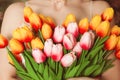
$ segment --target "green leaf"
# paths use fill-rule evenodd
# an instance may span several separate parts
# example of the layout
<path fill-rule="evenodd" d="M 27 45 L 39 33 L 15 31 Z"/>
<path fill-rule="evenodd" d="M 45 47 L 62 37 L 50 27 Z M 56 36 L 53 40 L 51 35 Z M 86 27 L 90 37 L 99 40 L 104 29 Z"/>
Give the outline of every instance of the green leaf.
<path fill-rule="evenodd" d="M 63 47 L 63 51 L 65 55 L 66 54 L 68 53 L 65 47 Z"/>
<path fill-rule="evenodd" d="M 49 67 L 49 80 L 59 80 L 56 76 L 55 72 Z"/>
<path fill-rule="evenodd" d="M 98 43 L 100 39 L 99 35 L 95 41 L 94 45 L 92 49 L 94 49 Z"/>
<path fill-rule="evenodd" d="M 76 78 L 77 77 L 82 74 L 80 73 L 86 69 L 86 66 L 89 66 L 87 65 L 91 62 L 86 60 L 81 64 L 80 63 L 80 67 L 76 74 Z"/>
<path fill-rule="evenodd" d="M 41 30 L 38 31 L 39 34 L 40 40 L 41 38 L 43 45 L 45 41 L 44 40 L 43 36 L 41 32 Z"/>
<path fill-rule="evenodd" d="M 49 67 L 53 69 L 55 72 L 55 61 L 54 61 L 50 58 L 49 57 L 47 61 L 49 66 Z"/>
<path fill-rule="evenodd" d="M 36 80 L 39 80 L 38 75 L 37 77 L 36 73 L 33 68 L 31 64 L 30 63 L 30 62 L 26 56 L 24 55 L 25 62 L 26 68 L 31 77 Z"/>
<path fill-rule="evenodd" d="M 88 67 L 87 67 L 83 73 L 84 76 L 89 76 L 96 70 L 101 66 L 99 65 L 92 65 Z"/>
<path fill-rule="evenodd" d="M 36 72 L 37 76 L 38 74 L 39 80 L 44 80 L 40 73 L 38 72 Z"/>
<path fill-rule="evenodd" d="M 103 48 L 104 44 L 102 45 L 101 45 L 90 51 L 86 58 L 89 59 L 93 59 L 99 51 Z"/>
<path fill-rule="evenodd" d="M 10 50 L 7 48 L 8 53 L 11 58 L 13 61 L 15 68 L 20 71 L 25 72 L 26 72 L 16 59 Z"/>
<path fill-rule="evenodd" d="M 41 74 L 43 74 L 45 68 L 44 63 L 40 63 L 39 65 L 38 72 Z"/>
<path fill-rule="evenodd" d="M 38 69 L 38 65 L 35 61 L 32 56 L 29 55 L 30 53 L 26 51 L 24 51 L 24 53 L 28 58 L 30 61 L 32 65 L 36 72 Z"/>
<path fill-rule="evenodd" d="M 96 56 L 93 58 L 92 63 L 93 64 L 97 64 L 99 56 L 97 53 Z"/>
<path fill-rule="evenodd" d="M 43 75 L 44 80 L 48 80 L 49 78 L 48 67 L 47 63 L 45 66 L 45 69 Z"/>
<path fill-rule="evenodd" d="M 94 77 L 99 76 L 101 73 L 104 67 L 105 63 L 105 61 L 103 61 L 100 65 L 98 69 L 91 75 Z"/>
<path fill-rule="evenodd" d="M 58 74 L 57 75 L 57 79 L 55 80 L 62 80 L 63 74 L 63 68 L 61 64 L 59 62 Z"/>

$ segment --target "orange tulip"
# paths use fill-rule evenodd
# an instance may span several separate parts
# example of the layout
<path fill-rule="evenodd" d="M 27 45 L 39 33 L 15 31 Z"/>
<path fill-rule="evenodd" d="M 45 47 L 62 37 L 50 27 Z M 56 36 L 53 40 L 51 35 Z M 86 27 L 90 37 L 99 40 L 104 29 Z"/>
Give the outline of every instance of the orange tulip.
<path fill-rule="evenodd" d="M 26 22 L 29 22 L 29 18 L 33 12 L 31 8 L 29 7 L 25 7 L 24 10 L 24 18 Z"/>
<path fill-rule="evenodd" d="M 46 17 L 48 21 L 48 23 L 52 28 L 53 29 L 54 29 L 56 25 L 55 24 L 54 20 L 50 17 Z"/>
<path fill-rule="evenodd" d="M 96 32 L 98 36 L 103 37 L 104 37 L 108 34 L 110 27 L 110 23 L 108 21 L 105 21 L 101 22 L 99 26 L 96 28 Z"/>
<path fill-rule="evenodd" d="M 115 53 L 116 59 L 117 57 L 120 61 L 120 50 L 118 51 L 116 51 Z"/>
<path fill-rule="evenodd" d="M 76 18 L 75 15 L 71 14 L 68 14 L 66 17 L 65 21 L 63 22 L 63 26 L 66 27 L 67 27 L 70 22 L 76 22 Z"/>
<path fill-rule="evenodd" d="M 118 40 L 117 36 L 113 34 L 114 35 L 111 35 L 107 41 L 105 42 L 105 46 L 104 44 L 106 50 L 113 50 L 115 47 L 118 41 Z"/>
<path fill-rule="evenodd" d="M 0 34 L 0 48 L 3 48 L 7 46 L 8 45 L 8 41 L 5 37 Z"/>
<path fill-rule="evenodd" d="M 40 14 L 39 15 L 39 16 L 43 23 L 48 23 L 48 21 L 46 17 L 44 15 Z"/>
<path fill-rule="evenodd" d="M 43 37 L 45 40 L 51 38 L 53 33 L 51 26 L 46 23 L 44 23 L 42 27 L 42 33 Z"/>
<path fill-rule="evenodd" d="M 30 23 L 32 27 L 35 31 L 39 31 L 37 30 L 41 29 L 42 25 L 42 21 L 39 16 L 38 14 L 34 13 L 32 13 L 29 19 L 30 19 Z"/>
<path fill-rule="evenodd" d="M 19 54 L 23 52 L 24 51 L 24 47 L 22 43 L 21 42 L 17 40 L 12 38 L 9 43 L 11 51 L 14 53 L 12 54 Z"/>
<path fill-rule="evenodd" d="M 113 8 L 108 8 L 101 14 L 103 15 L 101 15 L 103 20 L 111 21 L 112 20 L 114 15 L 114 11 Z"/>
<path fill-rule="evenodd" d="M 120 35 L 118 38 L 118 42 L 116 46 L 116 50 L 120 50 Z"/>
<path fill-rule="evenodd" d="M 22 42 L 30 42 L 33 38 L 33 34 L 31 30 L 26 26 L 25 26 L 21 28 L 17 28 L 13 33 L 13 38 L 14 38 Z"/>
<path fill-rule="evenodd" d="M 100 23 L 101 21 L 101 16 L 99 15 L 95 15 L 97 16 L 94 16 L 90 22 L 90 25 L 89 26 L 91 30 L 96 30 L 96 29 Z"/>
<path fill-rule="evenodd" d="M 80 20 L 79 25 L 79 30 L 81 34 L 82 34 L 87 31 L 88 31 L 89 27 L 89 23 L 87 18 L 82 18 L 84 19 Z"/>
<path fill-rule="evenodd" d="M 31 41 L 31 43 L 32 49 L 37 49 L 35 48 L 42 49 L 44 48 L 44 46 L 41 40 L 37 37 Z"/>
<path fill-rule="evenodd" d="M 111 30 L 111 34 L 114 34 L 118 36 L 119 34 L 120 36 L 120 27 L 118 25 L 114 25 L 112 29 Z"/>

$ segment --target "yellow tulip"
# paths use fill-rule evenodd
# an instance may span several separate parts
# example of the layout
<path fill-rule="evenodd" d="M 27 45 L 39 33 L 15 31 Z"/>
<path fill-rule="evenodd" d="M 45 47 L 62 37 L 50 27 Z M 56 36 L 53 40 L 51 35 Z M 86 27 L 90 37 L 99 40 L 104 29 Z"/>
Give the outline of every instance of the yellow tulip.
<path fill-rule="evenodd" d="M 104 44 L 106 50 L 113 50 L 115 47 L 118 41 L 118 39 L 116 35 L 114 34 L 112 35 L 111 35 L 109 39 L 105 42 L 105 46 Z"/>
<path fill-rule="evenodd" d="M 89 26 L 91 30 L 96 30 L 96 29 L 99 25 L 101 22 L 101 16 L 99 15 L 95 15 L 97 16 L 94 16 L 90 22 L 90 25 Z"/>
<path fill-rule="evenodd" d="M 109 8 L 105 9 L 105 10 L 102 14 L 102 19 L 104 20 L 111 21 L 112 20 L 114 15 L 114 11 L 113 8 Z"/>
<path fill-rule="evenodd" d="M 111 34 L 114 34 L 118 36 L 119 34 L 120 36 L 120 27 L 118 25 L 114 25 L 112 29 L 111 30 Z"/>
<path fill-rule="evenodd" d="M 44 47 L 44 46 L 41 40 L 37 37 L 31 41 L 31 43 L 32 49 L 36 49 L 37 48 L 42 50 Z"/>
<path fill-rule="evenodd" d="M 103 37 L 104 37 L 108 34 L 110 27 L 110 23 L 108 21 L 105 21 L 101 22 L 99 26 L 96 28 L 96 32 L 98 36 Z"/>
<path fill-rule="evenodd" d="M 83 19 L 79 21 L 79 32 L 82 34 L 87 31 L 88 31 L 89 27 L 89 23 L 87 18 L 83 18 Z"/>
<path fill-rule="evenodd" d="M 53 33 L 51 26 L 46 23 L 44 23 L 42 27 L 42 35 L 45 40 L 51 38 Z"/>

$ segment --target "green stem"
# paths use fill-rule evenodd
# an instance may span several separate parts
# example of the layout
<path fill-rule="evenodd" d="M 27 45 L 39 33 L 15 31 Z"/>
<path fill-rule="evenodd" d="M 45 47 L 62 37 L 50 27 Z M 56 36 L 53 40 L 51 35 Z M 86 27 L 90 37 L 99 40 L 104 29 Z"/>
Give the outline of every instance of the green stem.
<path fill-rule="evenodd" d="M 39 37 L 41 38 L 43 45 L 45 41 L 44 41 L 41 31 L 39 29 Z"/>

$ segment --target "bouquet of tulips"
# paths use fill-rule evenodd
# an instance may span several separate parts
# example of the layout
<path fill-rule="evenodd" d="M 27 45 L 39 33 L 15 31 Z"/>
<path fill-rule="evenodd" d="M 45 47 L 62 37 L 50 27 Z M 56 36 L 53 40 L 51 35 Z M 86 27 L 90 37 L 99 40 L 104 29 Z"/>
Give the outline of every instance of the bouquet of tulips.
<path fill-rule="evenodd" d="M 65 80 L 74 77 L 94 77 L 92 78 L 99 76 L 104 72 L 113 66 L 112 62 L 116 59 L 120 59 L 120 27 L 116 26 L 115 24 L 111 30 L 110 27 L 110 23 L 112 19 L 114 14 L 114 10 L 112 8 L 108 8 L 100 15 L 95 15 L 89 22 L 87 18 L 85 18 L 81 19 L 77 25 L 76 17 L 72 14 L 68 14 L 62 25 L 56 25 L 52 18 L 51 17 L 43 16 L 45 15 L 35 13 L 30 7 L 25 7 L 24 10 L 24 18 L 27 24 L 26 24 L 19 28 L 13 31 L 13 34 L 11 39 L 9 42 L 9 47 L 7 47 L 8 45 L 8 41 L 4 36 L 0 35 L 0 48 L 2 48 L 6 47 L 6 48 L 8 52 L 8 57 L 9 61 L 16 69 L 17 75 L 23 80 Z M 108 58 L 111 53 L 113 53 L 113 51 L 116 57 L 112 58 Z"/>

